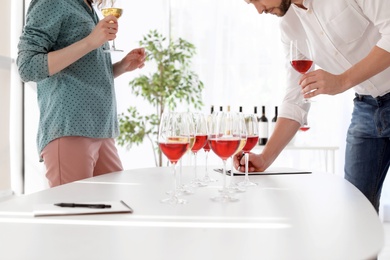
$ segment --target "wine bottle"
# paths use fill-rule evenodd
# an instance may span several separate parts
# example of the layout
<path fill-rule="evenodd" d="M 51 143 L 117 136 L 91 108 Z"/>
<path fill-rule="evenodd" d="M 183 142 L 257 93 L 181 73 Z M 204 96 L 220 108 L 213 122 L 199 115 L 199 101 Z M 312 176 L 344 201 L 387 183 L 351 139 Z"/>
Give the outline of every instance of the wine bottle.
<path fill-rule="evenodd" d="M 242 113 L 243 112 L 242 107 L 243 106 L 239 106 L 239 113 Z"/>
<path fill-rule="evenodd" d="M 275 114 L 271 121 L 270 128 L 270 136 L 272 135 L 277 121 L 278 113 L 278 108 L 279 107 L 275 106 Z"/>
<path fill-rule="evenodd" d="M 215 106 L 211 105 L 210 112 L 210 114 L 213 114 L 214 112 L 214 107 Z"/>
<path fill-rule="evenodd" d="M 258 118 L 259 126 L 259 145 L 266 145 L 266 144 L 268 140 L 268 127 L 269 129 L 268 118 L 266 117 L 265 110 L 265 106 L 262 106 L 262 116 L 260 117 L 256 117 Z"/>
<path fill-rule="evenodd" d="M 223 112 L 223 106 L 220 106 L 220 112 Z"/>

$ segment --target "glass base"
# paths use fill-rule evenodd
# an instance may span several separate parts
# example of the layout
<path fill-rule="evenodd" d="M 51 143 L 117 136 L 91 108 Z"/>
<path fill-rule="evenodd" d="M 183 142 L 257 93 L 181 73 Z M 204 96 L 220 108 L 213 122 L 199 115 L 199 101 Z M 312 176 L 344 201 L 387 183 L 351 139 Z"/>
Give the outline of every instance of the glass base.
<path fill-rule="evenodd" d="M 178 191 L 179 194 L 189 195 L 194 194 L 194 191 L 190 186 L 186 185 L 182 184 L 184 185 L 179 186 Z"/>
<path fill-rule="evenodd" d="M 239 199 L 235 197 L 230 195 L 225 192 L 225 193 L 218 196 L 212 197 L 211 200 L 215 202 L 227 203 L 230 202 L 238 202 L 239 200 Z"/>
<path fill-rule="evenodd" d="M 113 50 L 109 49 L 110 50 L 106 50 L 103 52 L 111 52 L 109 53 L 114 52 L 125 52 L 123 50 L 119 50 L 117 49 Z"/>
<path fill-rule="evenodd" d="M 190 184 L 192 188 L 193 187 L 204 187 L 208 186 L 208 184 L 199 179 L 195 179 L 193 180 L 192 180 Z"/>
<path fill-rule="evenodd" d="M 116 52 L 124 52 L 124 50 L 122 50 L 114 48 L 111 47 L 110 49 L 106 50 L 103 51 L 107 53 Z"/>
<path fill-rule="evenodd" d="M 208 176 L 205 176 L 202 180 L 201 178 L 201 182 L 206 183 L 210 183 L 219 181 L 216 179 L 214 179 Z"/>
<path fill-rule="evenodd" d="M 246 187 L 251 187 L 256 186 L 259 184 L 249 181 L 250 180 L 245 180 L 243 181 L 238 183 L 239 186 Z"/>
<path fill-rule="evenodd" d="M 182 205 L 187 203 L 187 200 L 179 198 L 176 196 L 172 196 L 169 198 L 163 199 L 162 198 L 161 203 L 174 205 L 181 204 L 182 204 Z"/>
<path fill-rule="evenodd" d="M 245 186 L 240 186 L 235 183 L 232 183 L 234 184 L 230 184 L 226 189 L 227 189 L 227 192 L 234 193 L 241 193 L 246 192 Z"/>

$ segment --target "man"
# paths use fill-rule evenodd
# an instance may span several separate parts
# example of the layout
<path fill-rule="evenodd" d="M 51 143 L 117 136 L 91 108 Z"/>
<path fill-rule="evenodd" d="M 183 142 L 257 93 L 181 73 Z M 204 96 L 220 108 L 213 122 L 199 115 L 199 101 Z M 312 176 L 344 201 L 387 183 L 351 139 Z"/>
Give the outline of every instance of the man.
<path fill-rule="evenodd" d="M 287 91 L 279 112 L 278 120 L 273 134 L 261 154 L 251 154 L 249 158 L 250 162 L 250 171 L 263 171 L 269 167 L 295 134 L 301 125 L 305 124 L 310 104 L 299 102 L 302 98 L 311 98 L 321 94 L 336 95 L 352 88 L 356 93 L 351 123 L 347 135 L 347 139 L 345 159 L 345 178 L 358 188 L 370 201 L 378 212 L 382 185 L 390 164 L 390 24 L 390 1 L 385 0 L 244 0 L 254 6 L 260 14 L 269 13 L 281 17 L 281 37 L 287 51 L 291 39 L 308 39 L 312 48 L 314 63 L 323 69 L 314 70 L 302 75 L 290 68 L 288 72 L 288 82 Z M 236 155 L 235 160 L 235 167 L 243 171 L 244 159 Z"/>

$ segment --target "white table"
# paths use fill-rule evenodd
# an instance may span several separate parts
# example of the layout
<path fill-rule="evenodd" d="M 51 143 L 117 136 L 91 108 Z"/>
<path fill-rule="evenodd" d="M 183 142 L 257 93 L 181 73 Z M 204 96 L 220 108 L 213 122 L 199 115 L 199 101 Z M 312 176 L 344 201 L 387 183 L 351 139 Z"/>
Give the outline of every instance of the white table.
<path fill-rule="evenodd" d="M 339 149 L 339 147 L 337 146 L 322 146 L 304 145 L 300 145 L 290 144 L 292 145 L 287 145 L 282 152 L 287 151 L 301 151 L 318 152 L 322 153 L 323 163 L 325 167 L 324 171 L 332 173 L 336 173 L 336 165 L 335 161 L 336 153 Z M 263 150 L 264 146 L 257 145 L 254 149 L 254 151 L 260 152 Z"/>
<path fill-rule="evenodd" d="M 171 187 L 171 176 L 169 168 L 149 168 L 132 170 L 104 175 L 13 199 L 0 204 L 0 259 L 37 259 L 41 260 L 84 259 L 183 259 L 187 260 L 214 259 L 290 259 L 308 260 L 323 259 L 366 259 L 377 254 L 383 246 L 384 236 L 382 225 L 374 209 L 360 192 L 345 180 L 335 175 L 318 173 L 308 174 L 286 175 L 251 176 L 253 181 L 259 182 L 258 186 L 238 195 L 240 202 L 226 204 L 213 202 L 209 198 L 217 193 L 218 185 L 198 189 L 194 195 L 186 196 L 189 204 L 173 206 L 160 203 L 159 199 L 166 196 L 165 191 Z M 133 214 L 88 215 L 80 216 L 32 217 L 32 209 L 35 204 L 68 201 L 106 201 L 109 200 L 125 200 L 134 210 Z M 191 168 L 184 167 L 184 178 L 189 179 L 192 175 Z M 220 174 L 213 172 L 213 178 L 221 178 Z M 233 177 L 238 181 L 244 177 Z"/>

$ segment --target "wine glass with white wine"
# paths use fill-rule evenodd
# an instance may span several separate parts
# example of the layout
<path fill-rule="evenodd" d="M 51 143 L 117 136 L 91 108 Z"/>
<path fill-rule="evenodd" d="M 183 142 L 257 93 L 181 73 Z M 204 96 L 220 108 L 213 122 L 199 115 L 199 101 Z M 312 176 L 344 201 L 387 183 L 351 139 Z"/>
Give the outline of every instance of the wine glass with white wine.
<path fill-rule="evenodd" d="M 123 9 L 120 1 L 118 0 L 114 0 L 112 1 L 107 1 L 103 2 L 101 6 L 100 5 L 102 15 L 105 17 L 112 15 L 116 17 L 118 19 L 122 16 L 123 12 Z M 112 43 L 112 45 L 109 50 L 104 50 L 107 52 L 123 52 L 123 50 L 117 49 L 115 44 L 115 40 L 113 38 Z"/>

